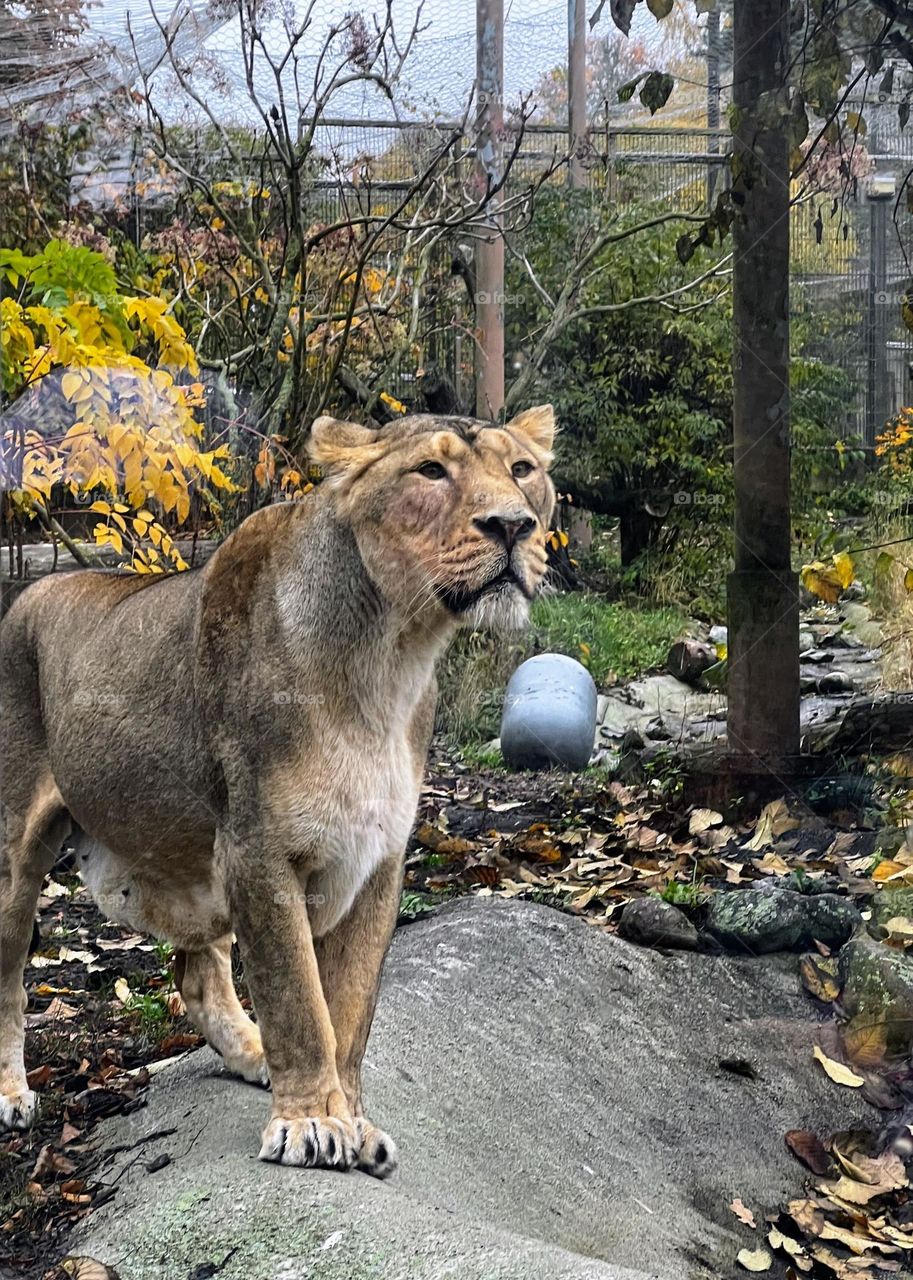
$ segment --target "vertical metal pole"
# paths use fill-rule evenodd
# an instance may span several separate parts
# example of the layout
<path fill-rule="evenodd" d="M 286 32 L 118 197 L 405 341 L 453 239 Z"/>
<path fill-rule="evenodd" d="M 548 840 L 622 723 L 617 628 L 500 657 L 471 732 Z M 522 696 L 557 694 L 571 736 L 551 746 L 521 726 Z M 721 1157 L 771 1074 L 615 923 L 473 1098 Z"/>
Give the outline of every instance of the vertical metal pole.
<path fill-rule="evenodd" d="M 867 302 L 867 370 L 865 444 L 874 449 L 876 438 L 884 429 L 891 412 L 888 382 L 887 337 L 888 304 L 887 291 L 887 225 L 889 198 L 870 196 L 870 247 L 869 284 Z"/>
<path fill-rule="evenodd" d="M 707 14 L 706 62 L 707 66 L 707 130 L 719 130 L 721 117 L 720 108 L 721 95 L 720 74 L 720 19 L 719 0 Z M 714 162 L 707 165 L 706 184 L 706 195 L 708 207 L 712 205 L 718 173 L 718 167 Z M 714 155 L 719 154 L 719 137 L 712 133 L 707 140 L 707 153 Z"/>
<path fill-rule="evenodd" d="M 568 0 L 568 133 L 569 155 L 568 182 L 572 188 L 584 188 L 587 184 L 587 176 L 582 157 L 587 142 L 586 61 L 586 0 Z"/>
<path fill-rule="evenodd" d="M 504 406 L 504 246 L 502 235 L 502 196 L 499 192 L 490 198 L 477 253 L 476 323 L 478 334 L 476 361 L 476 413 L 479 418 L 496 419 L 500 417 Z M 477 0 L 477 69 L 476 82 L 477 104 L 477 162 L 483 192 L 501 182 L 503 174 L 503 47 L 504 16 L 503 0 Z"/>
<path fill-rule="evenodd" d="M 734 413 L 733 418 L 735 571 L 728 577 L 729 749 L 751 770 L 784 768 L 799 746 L 798 582 L 791 566 L 789 358 L 789 147 L 786 132 L 786 79 L 789 62 L 789 0 L 754 0 L 735 4 L 734 102 L 736 107 L 735 166 L 745 199 L 733 228 Z"/>

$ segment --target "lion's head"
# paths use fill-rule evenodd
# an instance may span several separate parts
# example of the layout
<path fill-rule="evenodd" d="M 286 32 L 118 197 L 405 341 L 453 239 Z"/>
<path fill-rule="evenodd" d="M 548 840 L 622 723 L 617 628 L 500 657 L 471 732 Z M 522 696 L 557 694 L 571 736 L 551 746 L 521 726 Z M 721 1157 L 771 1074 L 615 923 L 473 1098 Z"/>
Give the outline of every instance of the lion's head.
<path fill-rule="evenodd" d="M 477 625 L 520 625 L 525 619 L 546 568 L 545 542 L 554 504 L 554 489 L 548 475 L 555 419 L 550 405 L 527 410 L 503 426 L 467 418 L 412 414 L 380 429 L 321 416 L 312 427 L 310 454 L 325 469 L 333 503 L 340 517 L 351 526 L 368 572 L 386 599 L 412 617 L 447 617 Z"/>

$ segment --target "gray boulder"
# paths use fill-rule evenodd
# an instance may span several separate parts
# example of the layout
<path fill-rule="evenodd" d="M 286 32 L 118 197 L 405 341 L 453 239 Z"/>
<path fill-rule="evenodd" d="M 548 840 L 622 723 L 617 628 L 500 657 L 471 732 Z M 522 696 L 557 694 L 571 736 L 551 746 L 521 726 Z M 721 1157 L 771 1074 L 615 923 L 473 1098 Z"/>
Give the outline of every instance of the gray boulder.
<path fill-rule="evenodd" d="M 642 946 L 662 947 L 692 950 L 698 946 L 698 934 L 693 924 L 679 908 L 655 896 L 630 901 L 624 906 L 619 925 L 619 935 L 626 940 Z"/>
<path fill-rule="evenodd" d="M 731 949 L 757 954 L 808 948 L 817 940 L 831 947 L 840 947 L 861 923 L 861 915 L 849 901 L 834 894 L 804 895 L 793 890 L 771 888 L 763 890 L 746 889 L 717 894 L 711 901 L 708 913 L 708 929 L 723 945 Z"/>
<path fill-rule="evenodd" d="M 644 950 L 545 907 L 496 899 L 461 900 L 397 932 L 388 961 L 364 1073 L 368 1110 L 398 1140 L 401 1168 L 390 1181 L 264 1165 L 255 1157 L 269 1095 L 227 1076 L 207 1049 L 154 1077 L 145 1109 L 102 1125 L 96 1132 L 101 1161 L 98 1177 L 117 1194 L 80 1223 L 69 1250 L 108 1262 L 131 1280 L 186 1280 L 202 1264 L 220 1265 L 218 1280 L 641 1280 L 736 1280 L 738 1250 L 757 1247 L 757 1237 L 728 1208 L 736 1195 L 759 1216 L 801 1193 L 803 1174 L 782 1141 L 787 1129 L 808 1128 L 827 1134 L 876 1116 L 855 1091 L 837 1088 L 814 1062 L 815 1012 L 797 984 L 793 957 L 746 958 Z M 743 1060 L 753 1065 L 755 1079 L 725 1066 Z M 172 1162 L 152 1174 L 146 1167 L 164 1153 Z"/>

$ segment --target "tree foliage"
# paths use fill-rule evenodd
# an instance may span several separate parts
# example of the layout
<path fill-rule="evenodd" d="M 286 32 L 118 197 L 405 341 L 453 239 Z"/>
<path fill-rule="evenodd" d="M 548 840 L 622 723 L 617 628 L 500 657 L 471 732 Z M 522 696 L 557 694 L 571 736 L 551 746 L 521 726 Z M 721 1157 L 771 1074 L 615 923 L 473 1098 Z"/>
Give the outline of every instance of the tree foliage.
<path fill-rule="evenodd" d="M 54 489 L 83 501 L 94 493 L 103 494 L 90 508 L 101 515 L 94 528 L 95 541 L 129 553 L 130 564 L 139 573 L 186 567 L 163 522 L 169 517 L 179 524 L 188 518 L 194 497 L 210 510 L 217 506 L 217 495 L 235 487 L 221 464 L 229 453 L 226 444 L 204 449 L 202 425 L 195 413 L 205 404 L 195 353 L 162 298 L 124 296 L 117 291 L 113 267 L 99 252 L 53 240 L 41 252 L 29 256 L 17 250 L 0 250 L 0 267 L 13 291 L 0 301 L 0 374 L 5 398 L 12 403 L 0 419 L 0 459 L 8 501 L 19 517 L 49 519 Z"/>

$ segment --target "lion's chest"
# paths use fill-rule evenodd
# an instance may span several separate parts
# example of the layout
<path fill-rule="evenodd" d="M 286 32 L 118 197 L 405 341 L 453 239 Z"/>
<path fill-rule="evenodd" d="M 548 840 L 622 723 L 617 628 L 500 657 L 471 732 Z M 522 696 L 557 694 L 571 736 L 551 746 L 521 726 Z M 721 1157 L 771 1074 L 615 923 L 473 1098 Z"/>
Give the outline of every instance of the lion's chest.
<path fill-rule="evenodd" d="M 329 930 L 347 914 L 357 894 L 383 859 L 403 852 L 413 823 L 418 799 L 418 783 L 412 756 L 405 740 L 395 740 L 372 749 L 363 743 L 359 752 L 334 752 L 323 765 L 323 787 L 304 790 L 305 803 L 296 820 L 296 845 L 307 852 L 299 864 L 299 879 L 304 890 L 313 931 L 317 936 Z"/>

